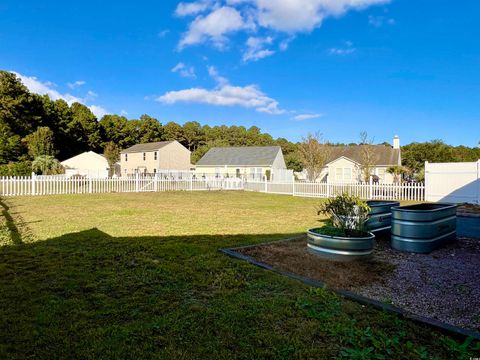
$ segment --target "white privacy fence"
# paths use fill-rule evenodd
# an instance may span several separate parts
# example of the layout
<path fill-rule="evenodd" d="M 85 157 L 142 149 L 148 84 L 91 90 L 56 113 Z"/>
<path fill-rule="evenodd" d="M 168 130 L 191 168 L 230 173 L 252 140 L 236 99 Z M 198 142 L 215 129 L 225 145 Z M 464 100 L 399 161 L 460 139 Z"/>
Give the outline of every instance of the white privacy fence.
<path fill-rule="evenodd" d="M 358 196 L 363 199 L 402 200 L 425 201 L 425 189 L 423 184 L 389 184 L 367 183 L 337 183 L 293 182 L 245 181 L 237 178 L 205 179 L 192 177 L 186 178 L 166 178 L 159 175 L 153 176 L 139 176 L 101 179 L 80 177 L 66 177 L 62 175 L 54 176 L 4 177 L 0 178 L 0 196 L 23 196 L 36 195 L 112 193 L 143 192 L 188 191 L 229 190 L 240 190 L 308 197 L 329 198 L 343 193 L 347 193 Z"/>
<path fill-rule="evenodd" d="M 457 203 L 480 203 L 480 159 L 476 162 L 446 163 L 425 163 L 425 174 L 426 200 L 435 202 L 439 201 Z"/>

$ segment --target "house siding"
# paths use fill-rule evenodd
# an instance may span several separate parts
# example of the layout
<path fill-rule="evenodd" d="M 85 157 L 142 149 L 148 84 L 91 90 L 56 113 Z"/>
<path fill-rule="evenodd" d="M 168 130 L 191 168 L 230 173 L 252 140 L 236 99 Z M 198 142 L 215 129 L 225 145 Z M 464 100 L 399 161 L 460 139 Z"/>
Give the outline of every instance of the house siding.
<path fill-rule="evenodd" d="M 104 178 L 108 177 L 109 171 L 109 166 L 107 160 L 102 156 L 96 153 L 92 152 L 85 152 L 66 160 L 60 163 L 66 168 L 66 175 L 69 176 L 77 175 L 88 176 L 98 178 Z"/>
<path fill-rule="evenodd" d="M 123 176 L 138 173 L 136 172 L 143 173 L 152 174 L 161 170 L 188 170 L 191 168 L 190 157 L 191 152 L 178 142 L 175 141 L 156 150 L 122 153 L 121 156 L 121 171 Z M 155 151 L 157 154 L 157 158 L 155 161 Z"/>
<path fill-rule="evenodd" d="M 219 171 L 221 176 L 226 177 L 237 177 L 237 170 L 239 168 L 240 176 L 245 178 L 247 177 L 251 177 L 252 174 L 259 177 L 260 181 L 266 174 L 267 170 L 271 171 L 273 167 L 269 166 L 257 166 L 253 165 L 249 166 L 222 166 L 196 166 L 196 176 L 201 177 L 205 175 L 207 177 L 214 177 L 217 173 L 217 168 Z M 261 172 L 261 176 L 257 175 Z"/>

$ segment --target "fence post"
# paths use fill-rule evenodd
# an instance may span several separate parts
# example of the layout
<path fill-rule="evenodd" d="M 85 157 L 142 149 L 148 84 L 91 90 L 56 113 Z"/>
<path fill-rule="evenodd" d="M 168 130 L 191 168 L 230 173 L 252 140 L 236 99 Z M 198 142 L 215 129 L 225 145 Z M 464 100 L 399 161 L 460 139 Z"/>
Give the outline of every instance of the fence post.
<path fill-rule="evenodd" d="M 92 178 L 93 177 L 89 176 L 89 186 L 88 190 L 89 188 L 89 192 L 91 195 L 92 191 Z"/>
<path fill-rule="evenodd" d="M 373 199 L 373 178 L 374 177 L 370 176 L 369 181 L 369 198 L 372 199 Z"/>
<path fill-rule="evenodd" d="M 192 191 L 193 191 L 193 174 L 191 171 L 189 181 L 189 190 Z"/>
<path fill-rule="evenodd" d="M 295 196 L 295 177 L 296 176 L 292 175 L 292 196 Z"/>
<path fill-rule="evenodd" d="M 478 160 L 477 161 L 477 194 L 477 198 L 476 200 L 477 204 L 480 204 L 480 159 Z"/>
<path fill-rule="evenodd" d="M 36 176 L 34 172 L 32 172 L 31 179 L 31 195 L 36 195 Z"/>
<path fill-rule="evenodd" d="M 264 192 L 267 193 L 268 191 L 268 185 L 267 178 L 265 175 L 264 180 Z"/>
<path fill-rule="evenodd" d="M 154 180 L 153 178 L 154 184 L 154 192 L 157 192 L 158 188 L 158 173 L 155 173 L 154 176 Z"/>
<path fill-rule="evenodd" d="M 429 162 L 427 161 L 425 161 L 424 170 L 424 201 L 429 201 L 428 187 L 429 185 L 429 179 L 428 172 L 429 174 L 428 166 Z"/>
<path fill-rule="evenodd" d="M 139 192 L 139 174 L 137 171 L 135 179 L 135 192 Z"/>
<path fill-rule="evenodd" d="M 328 175 L 327 174 L 326 185 L 326 197 L 327 199 L 330 198 L 330 184 Z"/>

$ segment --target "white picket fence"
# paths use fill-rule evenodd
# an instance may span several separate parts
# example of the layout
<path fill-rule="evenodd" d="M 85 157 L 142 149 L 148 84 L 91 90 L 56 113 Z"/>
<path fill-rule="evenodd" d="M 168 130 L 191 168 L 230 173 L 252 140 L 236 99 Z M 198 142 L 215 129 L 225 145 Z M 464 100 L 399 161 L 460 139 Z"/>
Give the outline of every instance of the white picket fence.
<path fill-rule="evenodd" d="M 345 193 L 357 196 L 362 199 L 381 200 L 396 200 L 425 201 L 425 187 L 423 183 L 397 184 L 363 183 L 331 183 L 305 182 L 283 183 L 259 182 L 247 182 L 243 184 L 245 190 L 277 194 L 281 194 L 305 197 L 309 197 L 328 198 Z"/>
<path fill-rule="evenodd" d="M 192 177 L 183 180 L 177 179 L 167 179 L 156 176 L 154 177 L 126 177 L 99 179 L 95 178 L 75 177 L 68 178 L 62 175 L 56 176 L 0 177 L 0 196 L 21 196 L 44 195 L 79 194 L 116 193 L 141 192 L 187 191 L 230 190 L 243 190 L 243 182 L 239 179 L 232 178 L 226 179 L 196 179 Z"/>
<path fill-rule="evenodd" d="M 235 178 L 205 179 L 192 177 L 180 179 L 176 178 L 165 178 L 157 175 L 150 177 L 140 176 L 103 179 L 79 177 L 67 177 L 63 175 L 53 176 L 34 176 L 27 177 L 0 177 L 0 196 L 21 196 L 44 195 L 118 193 L 141 192 L 190 191 L 227 190 L 241 190 L 306 197 L 329 198 L 346 192 L 364 199 L 401 200 L 425 201 L 425 185 L 420 183 L 406 184 L 350 183 L 285 182 L 253 181 L 245 181 Z"/>

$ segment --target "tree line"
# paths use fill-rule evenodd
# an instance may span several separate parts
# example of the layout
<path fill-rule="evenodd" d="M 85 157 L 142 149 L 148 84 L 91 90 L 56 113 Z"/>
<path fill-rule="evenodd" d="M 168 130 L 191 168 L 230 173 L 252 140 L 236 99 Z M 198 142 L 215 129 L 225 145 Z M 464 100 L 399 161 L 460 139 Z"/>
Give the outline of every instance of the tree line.
<path fill-rule="evenodd" d="M 107 158 L 113 159 L 118 155 L 118 151 L 139 143 L 176 140 L 192 151 L 192 163 L 196 163 L 212 146 L 256 146 L 277 145 L 282 148 L 288 168 L 300 171 L 314 158 L 308 149 L 319 148 L 314 144 L 317 139 L 307 136 L 301 142 L 293 143 L 284 138 L 275 139 L 255 126 L 248 128 L 241 126 L 214 126 L 202 125 L 195 121 L 189 121 L 182 125 L 174 122 L 169 122 L 163 125 L 155 118 L 145 114 L 136 119 L 131 119 L 118 115 L 105 115 L 99 120 L 87 106 L 77 102 L 70 105 L 64 100 L 52 100 L 46 95 L 38 95 L 29 91 L 15 74 L 5 71 L 0 71 L 0 175 L 27 175 L 33 170 L 44 173 L 47 168 L 53 171 L 61 171 L 58 162 L 89 150 L 108 155 Z M 402 147 L 403 165 L 416 174 L 421 171 L 424 161 L 475 161 L 480 158 L 480 149 L 462 146 L 452 147 L 439 140 L 410 144 Z M 323 143 L 334 146 L 344 144 Z"/>

